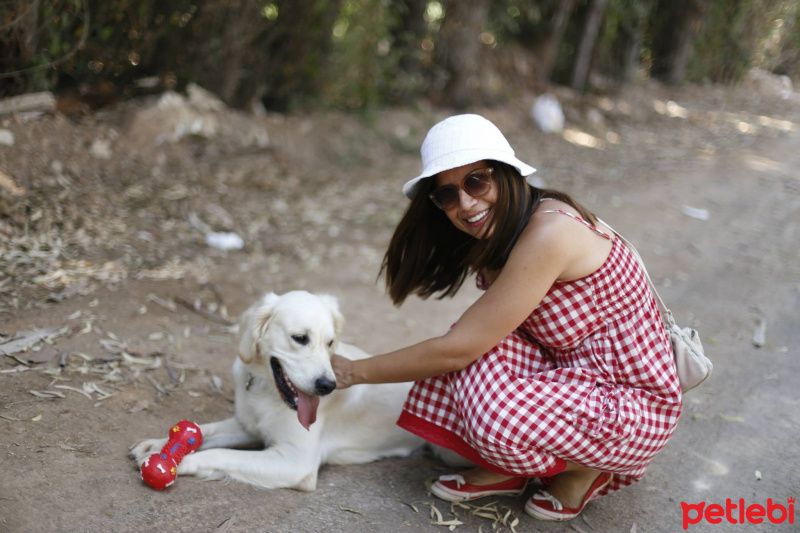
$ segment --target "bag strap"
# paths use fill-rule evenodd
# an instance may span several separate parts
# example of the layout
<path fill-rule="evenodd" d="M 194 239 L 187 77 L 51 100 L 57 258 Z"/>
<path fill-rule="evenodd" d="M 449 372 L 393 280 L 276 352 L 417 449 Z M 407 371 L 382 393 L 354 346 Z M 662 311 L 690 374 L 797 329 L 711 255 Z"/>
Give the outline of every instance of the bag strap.
<path fill-rule="evenodd" d="M 598 222 L 609 228 L 617 237 L 621 239 L 626 246 L 632 253 L 640 265 L 644 272 L 652 291 L 655 296 L 658 303 L 664 312 L 669 325 L 674 326 L 676 323 L 672 314 L 671 310 L 667 307 L 657 291 L 655 286 L 639 253 L 631 242 L 615 230 L 609 224 L 598 218 Z"/>

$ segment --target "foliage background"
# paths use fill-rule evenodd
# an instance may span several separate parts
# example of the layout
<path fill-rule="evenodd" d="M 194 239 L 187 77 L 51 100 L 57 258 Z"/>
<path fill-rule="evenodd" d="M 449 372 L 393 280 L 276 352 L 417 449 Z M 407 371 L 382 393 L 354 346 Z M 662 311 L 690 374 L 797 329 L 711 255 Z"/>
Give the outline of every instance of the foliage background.
<path fill-rule="evenodd" d="M 310 106 L 365 110 L 428 99 L 435 104 L 462 107 L 475 103 L 492 104 L 511 98 L 521 90 L 541 92 L 551 83 L 570 85 L 581 90 L 600 91 L 652 77 L 674 84 L 689 82 L 737 83 L 752 66 L 796 78 L 800 67 L 800 26 L 797 22 L 798 2 L 775 0 L 687 0 L 679 3 L 662 0 L 396 0 L 11 0 L 0 2 L 0 96 L 47 90 L 79 99 L 82 105 L 95 108 L 143 92 L 179 88 L 193 81 L 217 93 L 228 105 L 284 111 Z M 581 48 L 593 25 L 599 37 L 590 40 L 590 73 L 585 79 L 575 72 Z M 566 16 L 562 34 L 555 30 L 558 15 Z M 551 60 L 547 54 L 548 45 L 555 52 Z"/>

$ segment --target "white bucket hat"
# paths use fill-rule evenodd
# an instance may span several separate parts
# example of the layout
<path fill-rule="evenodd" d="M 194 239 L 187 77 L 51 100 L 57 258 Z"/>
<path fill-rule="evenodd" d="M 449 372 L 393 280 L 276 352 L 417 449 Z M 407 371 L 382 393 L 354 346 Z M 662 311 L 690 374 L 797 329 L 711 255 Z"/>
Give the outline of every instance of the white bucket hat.
<path fill-rule="evenodd" d="M 483 160 L 493 160 L 506 163 L 516 168 L 522 176 L 528 176 L 537 170 L 517 159 L 514 151 L 499 129 L 491 122 L 483 117 L 473 114 L 464 114 L 450 117 L 438 123 L 430 129 L 421 147 L 422 165 L 422 174 L 404 183 L 402 191 L 409 198 L 413 198 L 417 185 L 422 179 L 434 176 L 440 172 Z"/>

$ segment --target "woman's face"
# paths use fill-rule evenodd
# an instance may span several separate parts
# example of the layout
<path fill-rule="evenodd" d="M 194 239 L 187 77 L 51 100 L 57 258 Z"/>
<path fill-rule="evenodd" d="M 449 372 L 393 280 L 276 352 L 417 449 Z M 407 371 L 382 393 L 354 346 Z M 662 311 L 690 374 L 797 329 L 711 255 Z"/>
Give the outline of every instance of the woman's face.
<path fill-rule="evenodd" d="M 494 210 L 494 205 L 497 199 L 497 188 L 494 182 L 494 178 L 490 175 L 491 186 L 486 193 L 478 197 L 469 196 L 463 189 L 463 180 L 474 171 L 490 168 L 489 164 L 485 161 L 473 163 L 441 172 L 435 178 L 437 187 L 450 184 L 458 187 L 458 194 L 459 200 L 457 204 L 443 211 L 456 228 L 478 239 L 487 239 L 491 234 L 490 224 Z"/>

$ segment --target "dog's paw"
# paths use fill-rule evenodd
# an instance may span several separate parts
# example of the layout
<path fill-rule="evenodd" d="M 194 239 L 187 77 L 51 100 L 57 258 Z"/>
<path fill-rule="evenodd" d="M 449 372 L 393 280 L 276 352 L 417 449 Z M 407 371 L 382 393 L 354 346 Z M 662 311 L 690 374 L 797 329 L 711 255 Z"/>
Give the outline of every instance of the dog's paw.
<path fill-rule="evenodd" d="M 167 443 L 167 439 L 161 438 L 163 439 L 149 439 L 143 440 L 134 445 L 130 449 L 130 454 L 140 466 L 151 454 L 159 453 L 163 447 Z"/>
<path fill-rule="evenodd" d="M 214 468 L 214 461 L 210 460 L 211 454 L 208 451 L 204 452 L 196 452 L 185 456 L 179 465 L 177 471 L 179 476 L 191 475 L 208 480 L 215 480 L 222 479 L 226 476 L 222 472 Z"/>

